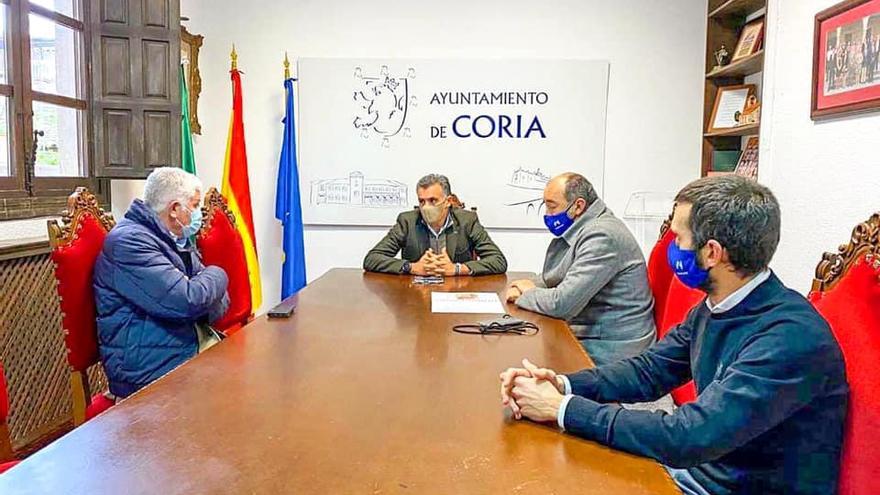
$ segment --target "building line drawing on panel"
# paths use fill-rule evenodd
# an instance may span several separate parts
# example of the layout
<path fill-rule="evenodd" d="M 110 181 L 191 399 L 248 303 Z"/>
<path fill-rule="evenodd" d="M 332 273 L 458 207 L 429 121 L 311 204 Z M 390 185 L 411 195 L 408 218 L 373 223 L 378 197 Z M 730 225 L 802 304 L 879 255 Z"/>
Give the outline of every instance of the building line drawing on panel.
<path fill-rule="evenodd" d="M 514 189 L 525 191 L 543 191 L 551 177 L 547 174 L 543 173 L 539 167 L 532 170 L 520 166 L 512 172 L 509 180 L 507 186 Z M 511 203 L 507 203 L 503 206 L 512 207 L 524 207 L 527 215 L 534 213 L 539 213 L 544 206 L 543 197 L 537 197 Z"/>
<path fill-rule="evenodd" d="M 540 167 L 533 170 L 526 169 L 521 166 L 512 172 L 508 186 L 519 189 L 534 190 L 543 191 L 551 177 L 541 172 Z"/>
<path fill-rule="evenodd" d="M 311 182 L 310 201 L 311 205 L 339 205 L 366 208 L 396 208 L 408 205 L 408 187 L 405 183 L 390 179 L 366 179 L 363 173 L 359 171 L 352 171 L 348 177 L 316 180 Z"/>

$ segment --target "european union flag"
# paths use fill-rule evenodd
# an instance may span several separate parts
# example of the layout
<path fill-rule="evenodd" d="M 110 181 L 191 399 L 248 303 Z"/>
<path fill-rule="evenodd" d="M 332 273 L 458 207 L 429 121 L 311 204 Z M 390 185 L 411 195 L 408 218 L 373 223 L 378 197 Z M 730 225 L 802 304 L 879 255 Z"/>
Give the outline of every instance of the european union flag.
<path fill-rule="evenodd" d="M 284 256 L 282 274 L 282 300 L 297 292 L 306 285 L 306 271 L 304 249 L 303 223 L 297 162 L 294 109 L 293 79 L 289 78 L 284 81 L 286 100 L 286 108 L 284 120 L 284 133 L 277 181 L 275 217 L 283 224 L 283 246 Z"/>

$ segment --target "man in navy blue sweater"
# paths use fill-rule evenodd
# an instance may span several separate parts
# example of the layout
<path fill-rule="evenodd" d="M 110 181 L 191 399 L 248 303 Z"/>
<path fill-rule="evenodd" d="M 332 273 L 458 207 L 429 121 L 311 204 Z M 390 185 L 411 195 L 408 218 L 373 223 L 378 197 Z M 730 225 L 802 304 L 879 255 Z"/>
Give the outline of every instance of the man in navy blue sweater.
<path fill-rule="evenodd" d="M 662 462 L 685 494 L 827 494 L 836 492 L 848 392 L 842 354 L 826 322 L 801 295 L 785 287 L 767 267 L 779 241 L 780 217 L 778 202 L 767 188 L 737 175 L 699 179 L 679 192 L 671 228 L 677 236 L 668 253 L 671 266 L 682 283 L 705 291 L 708 297 L 662 340 L 637 357 L 564 376 L 523 361 L 524 368 L 510 368 L 501 374 L 501 401 L 512 409 L 515 417 L 556 422 L 565 432 Z M 616 402 L 654 401 L 693 378 L 698 392 L 697 400 L 676 409 L 672 414 L 622 409 Z"/>

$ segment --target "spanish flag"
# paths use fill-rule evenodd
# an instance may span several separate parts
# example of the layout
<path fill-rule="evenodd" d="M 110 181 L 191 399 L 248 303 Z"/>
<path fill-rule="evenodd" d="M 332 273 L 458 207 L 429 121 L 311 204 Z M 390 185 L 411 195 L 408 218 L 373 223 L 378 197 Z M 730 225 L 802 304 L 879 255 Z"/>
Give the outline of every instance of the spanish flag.
<path fill-rule="evenodd" d="M 240 72 L 237 70 L 236 55 L 233 49 L 231 75 L 233 96 L 231 116 L 221 189 L 236 220 L 236 228 L 243 241 L 248 268 L 251 292 L 252 310 L 256 311 L 261 304 L 261 290 L 260 275 L 254 231 L 254 225 L 252 212 L 244 131 Z"/>

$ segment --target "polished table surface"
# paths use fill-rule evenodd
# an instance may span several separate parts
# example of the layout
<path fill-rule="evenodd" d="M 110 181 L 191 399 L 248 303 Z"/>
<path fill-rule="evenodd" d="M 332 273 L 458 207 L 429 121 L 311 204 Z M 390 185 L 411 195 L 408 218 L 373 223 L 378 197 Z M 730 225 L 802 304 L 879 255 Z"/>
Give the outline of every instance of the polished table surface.
<path fill-rule="evenodd" d="M 337 268 L 309 285 L 300 295 L 297 313 L 287 320 L 258 319 L 233 336 L 102 415 L 71 432 L 0 477 L 0 493 L 82 494 L 301 493 L 439 493 L 525 493 L 656 494 L 679 493 L 665 472 L 657 463 L 622 453 L 559 432 L 555 426 L 512 420 L 500 403 L 498 373 L 506 367 L 517 365 L 523 357 L 561 371 L 573 371 L 592 364 L 564 323 L 507 306 L 510 313 L 538 324 L 541 330 L 536 336 L 477 336 L 452 333 L 451 326 L 487 318 L 481 315 L 431 314 L 431 291 L 476 291 L 504 293 L 505 281 L 529 274 L 453 279 L 436 286 L 415 286 L 410 277 L 371 274 Z"/>

